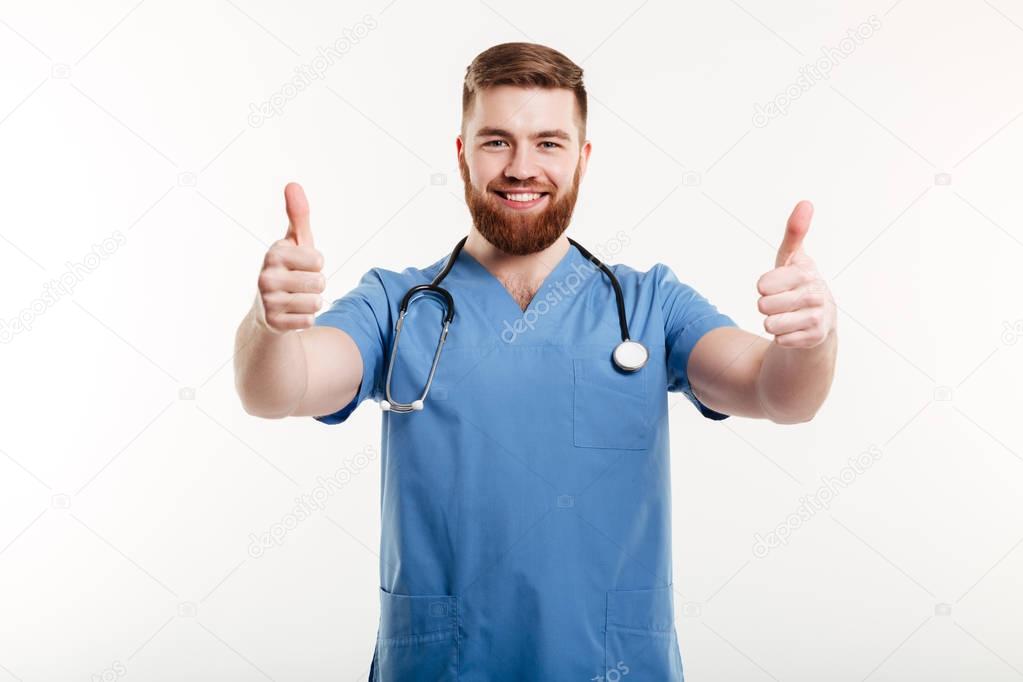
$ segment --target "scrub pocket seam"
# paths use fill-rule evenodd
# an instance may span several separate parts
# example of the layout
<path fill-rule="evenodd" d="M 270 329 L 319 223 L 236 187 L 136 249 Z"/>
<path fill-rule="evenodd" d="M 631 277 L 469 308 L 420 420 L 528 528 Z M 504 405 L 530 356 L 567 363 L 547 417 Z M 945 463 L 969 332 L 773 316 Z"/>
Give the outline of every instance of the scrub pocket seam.
<path fill-rule="evenodd" d="M 640 634 L 657 637 L 663 637 L 667 638 L 675 635 L 675 630 L 660 630 L 636 627 L 631 627 L 608 623 L 606 628 L 610 629 Z"/>
<path fill-rule="evenodd" d="M 389 638 L 378 638 L 382 645 L 393 647 L 397 647 L 408 646 L 418 644 L 427 644 L 447 640 L 452 638 L 456 631 L 455 629 L 448 629 L 419 634 L 406 635 Z"/>

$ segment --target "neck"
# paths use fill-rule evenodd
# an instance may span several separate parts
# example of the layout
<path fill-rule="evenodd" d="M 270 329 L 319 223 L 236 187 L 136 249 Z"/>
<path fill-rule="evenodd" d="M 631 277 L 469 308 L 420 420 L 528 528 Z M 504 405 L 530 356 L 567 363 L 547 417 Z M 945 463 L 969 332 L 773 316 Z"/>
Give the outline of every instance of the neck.
<path fill-rule="evenodd" d="M 539 285 L 561 260 L 571 246 L 564 232 L 553 244 L 541 251 L 521 256 L 509 254 L 492 245 L 472 226 L 463 249 L 468 252 L 493 275 L 503 282 L 508 282 L 528 288 L 532 284 Z"/>

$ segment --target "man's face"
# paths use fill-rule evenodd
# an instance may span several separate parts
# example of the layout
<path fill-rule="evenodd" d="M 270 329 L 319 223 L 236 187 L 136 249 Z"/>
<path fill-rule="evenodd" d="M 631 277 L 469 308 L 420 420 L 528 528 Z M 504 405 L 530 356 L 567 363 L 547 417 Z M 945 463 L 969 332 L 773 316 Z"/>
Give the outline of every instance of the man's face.
<path fill-rule="evenodd" d="M 512 86 L 498 86 L 478 92 L 470 117 L 465 122 L 465 139 L 460 135 L 457 141 L 459 165 L 465 188 L 465 198 L 475 226 L 485 239 L 500 250 L 513 255 L 525 255 L 543 250 L 555 242 L 569 224 L 590 150 L 589 141 L 582 146 L 576 121 L 575 93 L 567 89 L 524 88 Z"/>

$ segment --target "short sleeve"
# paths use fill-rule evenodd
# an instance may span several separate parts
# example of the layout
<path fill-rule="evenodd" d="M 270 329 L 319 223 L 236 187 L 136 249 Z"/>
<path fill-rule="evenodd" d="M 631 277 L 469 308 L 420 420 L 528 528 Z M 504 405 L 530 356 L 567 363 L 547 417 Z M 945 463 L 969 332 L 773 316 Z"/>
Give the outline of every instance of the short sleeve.
<path fill-rule="evenodd" d="M 664 317 L 667 366 L 668 391 L 681 392 L 696 406 L 704 417 L 715 420 L 722 420 L 730 416 L 709 408 L 696 397 L 689 382 L 687 371 L 688 362 L 692 349 L 703 335 L 713 329 L 724 326 L 738 326 L 731 317 L 718 311 L 716 307 L 689 285 L 680 282 L 668 266 L 659 263 L 654 267 L 658 277 L 657 284 Z"/>
<path fill-rule="evenodd" d="M 360 403 L 368 397 L 379 395 L 384 365 L 385 331 L 390 323 L 389 306 L 385 288 L 377 272 L 370 270 L 361 279 L 357 286 L 342 297 L 335 300 L 329 308 L 317 316 L 314 321 L 314 326 L 332 326 L 348 333 L 356 343 L 361 355 L 363 366 L 363 377 L 355 396 L 348 404 L 332 414 L 313 417 L 317 420 L 329 424 L 337 424 L 345 421 Z"/>

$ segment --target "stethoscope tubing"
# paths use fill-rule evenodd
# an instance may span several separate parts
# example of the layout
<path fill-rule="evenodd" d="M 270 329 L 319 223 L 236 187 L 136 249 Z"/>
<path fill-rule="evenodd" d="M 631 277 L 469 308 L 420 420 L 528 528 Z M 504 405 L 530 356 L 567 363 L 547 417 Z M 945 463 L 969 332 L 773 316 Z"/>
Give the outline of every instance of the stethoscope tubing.
<path fill-rule="evenodd" d="M 379 403 L 383 410 L 399 413 L 405 413 L 422 410 L 437 369 L 442 349 L 455 314 L 455 304 L 453 296 L 439 285 L 451 270 L 468 238 L 468 234 L 458 242 L 450 254 L 444 267 L 433 279 L 430 283 L 413 286 L 405 293 L 400 304 L 385 382 L 385 399 Z M 409 403 L 399 403 L 391 397 L 391 381 L 400 335 L 409 306 L 417 294 L 433 294 L 443 299 L 446 311 L 442 324 L 442 328 L 427 381 L 419 398 Z M 626 371 L 636 371 L 646 362 L 646 350 L 641 344 L 630 339 L 623 293 L 617 278 L 607 266 L 589 251 L 572 238 L 567 238 L 571 245 L 578 249 L 583 256 L 606 274 L 613 288 L 622 342 L 615 350 L 614 357 L 616 364 L 620 363 L 617 355 L 619 350 L 630 345 L 641 349 L 642 359 L 636 366 L 620 367 Z"/>

